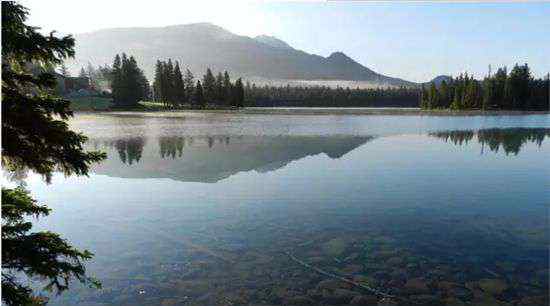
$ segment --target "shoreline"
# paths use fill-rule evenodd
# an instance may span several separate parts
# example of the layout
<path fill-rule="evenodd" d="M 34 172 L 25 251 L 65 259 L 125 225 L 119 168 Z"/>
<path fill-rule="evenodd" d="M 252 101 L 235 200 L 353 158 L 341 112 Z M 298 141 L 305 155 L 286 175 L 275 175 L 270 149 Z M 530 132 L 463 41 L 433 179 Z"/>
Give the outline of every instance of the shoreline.
<path fill-rule="evenodd" d="M 381 115 L 423 116 L 440 116 L 444 117 L 459 116 L 511 116 L 534 115 L 549 115 L 550 111 L 531 111 L 509 110 L 490 110 L 486 111 L 480 110 L 467 110 L 463 111 L 445 110 L 424 110 L 417 108 L 314 108 L 316 107 L 306 108 L 262 108 L 250 107 L 252 108 L 234 109 L 202 109 L 164 110 L 134 110 L 84 111 L 74 111 L 75 114 L 92 114 L 131 115 L 135 114 L 153 116 L 161 115 L 164 117 L 179 117 L 188 114 L 221 114 L 228 115 L 232 114 L 237 115 L 286 115 L 290 116 L 297 115 L 354 115 L 358 116 Z"/>

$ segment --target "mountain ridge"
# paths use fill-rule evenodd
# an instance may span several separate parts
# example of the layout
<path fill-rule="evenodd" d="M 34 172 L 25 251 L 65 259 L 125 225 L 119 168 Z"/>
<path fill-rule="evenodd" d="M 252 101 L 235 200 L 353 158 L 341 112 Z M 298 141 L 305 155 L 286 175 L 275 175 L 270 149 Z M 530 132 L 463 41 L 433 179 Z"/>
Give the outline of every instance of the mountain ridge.
<path fill-rule="evenodd" d="M 252 37 L 237 35 L 213 23 L 192 23 L 159 27 L 132 27 L 104 29 L 75 35 L 76 43 L 76 59 L 70 64 L 73 72 L 90 62 L 94 65 L 111 64 L 114 55 L 123 52 L 134 55 L 150 80 L 153 76 L 154 66 L 157 59 L 164 60 L 171 58 L 180 62 L 184 67 L 188 67 L 197 76 L 201 76 L 209 66 L 214 72 L 228 70 L 233 77 L 242 77 L 246 79 L 295 80 L 332 80 L 369 82 L 375 85 L 400 86 L 416 86 L 416 83 L 383 75 L 364 66 L 340 51 L 334 52 L 326 57 L 295 49 L 284 41 L 272 36 L 262 35 Z"/>

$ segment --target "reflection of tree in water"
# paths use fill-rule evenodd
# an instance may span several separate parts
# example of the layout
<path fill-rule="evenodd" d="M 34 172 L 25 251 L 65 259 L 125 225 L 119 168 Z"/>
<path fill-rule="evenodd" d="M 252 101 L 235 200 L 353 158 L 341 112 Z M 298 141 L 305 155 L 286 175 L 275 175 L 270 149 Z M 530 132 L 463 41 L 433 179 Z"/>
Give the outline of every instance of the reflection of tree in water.
<path fill-rule="evenodd" d="M 475 132 L 471 131 L 465 130 L 467 131 L 451 131 L 439 132 L 428 134 L 432 136 L 442 139 L 446 142 L 451 142 L 456 145 L 459 145 L 468 144 L 469 141 L 473 139 L 474 133 Z"/>
<path fill-rule="evenodd" d="M 472 131 L 452 131 L 432 133 L 430 135 L 444 140 L 447 142 L 451 142 L 456 145 L 461 145 L 466 144 L 473 138 L 474 134 L 477 134 L 478 143 L 482 144 L 482 151 L 486 144 L 492 152 L 498 152 L 501 147 L 507 155 L 512 154 L 517 155 L 520 151 L 522 146 L 527 143 L 535 143 L 540 147 L 546 136 L 550 136 L 550 129 L 546 128 L 507 128 L 503 129 L 497 128 L 485 129 L 480 130 L 475 133 Z"/>
<path fill-rule="evenodd" d="M 161 158 L 171 158 L 173 159 L 177 157 L 180 158 L 183 156 L 183 148 L 187 145 L 191 146 L 193 143 L 193 137 L 171 136 L 164 136 L 159 138 L 159 152 Z M 217 137 L 209 136 L 205 138 L 209 149 L 210 149 L 218 145 L 230 145 L 230 136 L 223 136 Z"/>
<path fill-rule="evenodd" d="M 142 137 L 132 137 L 128 138 L 120 139 L 114 141 L 114 146 L 118 152 L 120 158 L 123 163 L 131 165 L 135 162 L 136 164 L 140 161 L 145 143 L 145 139 Z"/>
<path fill-rule="evenodd" d="M 160 154 L 161 158 L 166 158 L 171 157 L 173 160 L 176 156 L 178 157 L 182 157 L 184 147 L 186 143 L 185 137 L 175 137 L 165 136 L 163 137 L 159 137 L 159 142 Z"/>

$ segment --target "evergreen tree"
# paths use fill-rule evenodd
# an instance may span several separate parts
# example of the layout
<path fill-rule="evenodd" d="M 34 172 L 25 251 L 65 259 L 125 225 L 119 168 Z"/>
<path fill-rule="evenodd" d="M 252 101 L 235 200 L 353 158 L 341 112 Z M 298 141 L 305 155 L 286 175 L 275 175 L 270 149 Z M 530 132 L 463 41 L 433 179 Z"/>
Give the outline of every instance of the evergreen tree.
<path fill-rule="evenodd" d="M 70 77 L 70 74 L 65 64 L 63 63 L 62 62 L 60 69 L 60 74 L 64 76 L 65 77 Z"/>
<path fill-rule="evenodd" d="M 204 98 L 203 88 L 200 82 L 201 81 L 197 81 L 196 88 L 195 86 L 194 98 L 193 100 L 195 105 L 201 107 L 205 107 L 206 102 Z"/>
<path fill-rule="evenodd" d="M 185 90 L 185 98 L 186 98 L 185 102 L 190 103 L 193 97 L 195 90 L 194 81 L 194 77 L 190 70 L 186 69 L 185 75 L 183 79 L 184 86 Z"/>
<path fill-rule="evenodd" d="M 53 35 L 44 36 L 39 33 L 38 28 L 25 25 L 29 11 L 17 2 L 5 1 L 2 6 L 2 166 L 5 171 L 12 172 L 28 169 L 40 174 L 49 182 L 53 171 L 58 170 L 66 174 L 87 175 L 90 164 L 104 159 L 105 155 L 98 152 L 87 152 L 82 148 L 87 137 L 69 130 L 66 120 L 73 115 L 69 108 L 70 102 L 53 96 L 51 89 L 55 87 L 55 75 L 46 71 L 36 75 L 30 74 L 26 67 L 29 62 L 44 65 L 59 65 L 68 57 L 74 56 L 74 39 L 70 36 L 58 38 Z M 90 251 L 81 251 L 75 248 L 57 234 L 52 232 L 37 231 L 32 229 L 32 217 L 41 217 L 49 214 L 50 209 L 37 203 L 24 188 L 3 188 L 2 187 L 2 301 L 7 305 L 29 305 L 38 303 L 28 282 L 23 282 L 20 276 L 25 275 L 31 281 L 35 278 L 41 278 L 47 282 L 49 288 L 60 292 L 67 289 L 71 280 L 75 278 L 82 282 L 98 284 L 85 275 L 83 261 L 92 258 Z"/>
<path fill-rule="evenodd" d="M 203 77 L 203 81 L 202 85 L 204 90 L 204 97 L 206 101 L 206 102 L 210 103 L 211 102 L 215 99 L 215 78 L 212 73 L 210 69 L 211 68 L 207 68 L 206 74 Z"/>
<path fill-rule="evenodd" d="M 224 80 L 223 76 L 221 72 L 219 72 L 216 77 L 215 82 L 215 100 L 219 106 L 224 104 L 224 91 L 223 84 Z"/>
<path fill-rule="evenodd" d="M 495 103 L 498 108 L 508 108 L 508 104 L 506 92 L 506 85 L 508 76 L 507 75 L 507 68 L 503 67 L 498 69 L 496 73 L 492 79 L 494 79 L 494 97 Z"/>
<path fill-rule="evenodd" d="M 177 105 L 182 104 L 185 100 L 185 87 L 182 74 L 180 69 L 179 62 L 176 61 L 176 64 L 174 70 L 174 85 L 175 101 Z"/>
<path fill-rule="evenodd" d="M 164 98 L 162 90 L 162 86 L 163 70 L 163 65 L 161 61 L 157 60 L 155 67 L 155 73 L 153 85 L 154 96 L 153 99 L 156 102 L 164 102 Z"/>
<path fill-rule="evenodd" d="M 128 57 L 124 52 L 122 56 L 116 55 L 113 64 L 113 74 L 112 91 L 115 105 L 120 106 L 135 106 L 141 100 L 147 98 L 150 94 L 149 84 L 142 70 L 138 66 L 136 61 L 133 56 Z"/>
<path fill-rule="evenodd" d="M 433 81 L 430 85 L 429 96 L 428 103 L 427 107 L 430 109 L 437 108 L 438 104 L 438 98 L 439 100 L 437 88 L 434 82 Z"/>
<path fill-rule="evenodd" d="M 175 105 L 175 94 L 174 73 L 174 67 L 172 62 L 170 58 L 165 66 L 165 84 L 166 98 L 167 102 L 171 105 Z"/>
<path fill-rule="evenodd" d="M 224 71 L 223 82 L 223 96 L 222 100 L 223 100 L 225 105 L 229 106 L 232 105 L 232 91 L 233 93 L 232 85 L 230 79 L 229 73 L 226 71 Z"/>
<path fill-rule="evenodd" d="M 516 64 L 511 71 L 509 76 L 507 80 L 507 93 L 511 103 L 510 107 L 513 109 L 524 109 L 526 105 L 530 98 L 530 86 L 532 79 L 531 75 L 530 70 L 527 64 L 520 66 Z"/>
<path fill-rule="evenodd" d="M 79 73 L 79 77 L 88 77 L 88 76 L 84 68 L 85 67 L 82 67 Z"/>
<path fill-rule="evenodd" d="M 443 108 L 448 108 L 450 104 L 450 89 L 445 80 L 443 80 L 440 85 L 438 98 L 438 103 L 436 107 Z"/>
<path fill-rule="evenodd" d="M 238 107 L 244 107 L 244 90 L 242 80 L 240 77 L 235 83 L 234 90 L 233 101 L 235 106 Z"/>
<path fill-rule="evenodd" d="M 115 101 L 119 101 L 121 100 L 120 93 L 121 95 L 122 77 L 122 62 L 121 58 L 118 53 L 116 55 L 113 62 L 112 71 L 112 76 L 111 89 L 114 102 Z"/>
<path fill-rule="evenodd" d="M 484 88 L 483 89 L 483 96 L 482 109 L 488 109 L 492 107 L 492 106 L 496 104 L 495 95 L 495 79 L 491 78 L 492 77 L 486 77 L 483 83 Z"/>

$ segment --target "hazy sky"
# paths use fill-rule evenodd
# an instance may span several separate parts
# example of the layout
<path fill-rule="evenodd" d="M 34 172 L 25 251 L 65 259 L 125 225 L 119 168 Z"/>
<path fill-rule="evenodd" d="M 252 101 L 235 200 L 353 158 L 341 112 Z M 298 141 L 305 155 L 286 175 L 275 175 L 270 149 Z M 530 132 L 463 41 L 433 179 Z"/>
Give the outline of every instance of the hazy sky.
<path fill-rule="evenodd" d="M 361 2 L 357 1 L 305 2 L 169 1 L 160 0 L 150 1 L 54 1 L 32 0 L 22 2 L 31 9 L 30 24 L 40 26 L 49 31 L 54 29 L 64 33 L 82 33 L 110 27 L 147 27 L 202 22 L 210 22 L 221 26 L 237 34 L 251 36 L 266 34 L 278 37 L 297 49 L 325 56 L 335 51 L 342 51 L 362 64 L 380 73 L 415 81 L 426 81 L 438 74 L 456 74 L 466 70 L 480 77 L 486 74 L 490 63 L 494 67 L 504 65 L 511 66 L 515 63 L 529 63 L 535 75 L 540 77 L 550 71 L 550 2 L 471 2 L 467 3 L 399 2 Z"/>

